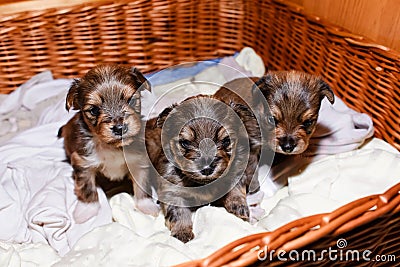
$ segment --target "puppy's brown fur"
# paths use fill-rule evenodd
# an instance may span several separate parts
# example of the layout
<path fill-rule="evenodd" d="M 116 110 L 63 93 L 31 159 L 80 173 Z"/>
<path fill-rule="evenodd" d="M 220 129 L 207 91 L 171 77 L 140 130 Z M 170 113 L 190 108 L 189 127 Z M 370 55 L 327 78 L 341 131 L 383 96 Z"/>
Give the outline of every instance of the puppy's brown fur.
<path fill-rule="evenodd" d="M 334 94 L 331 88 L 320 77 L 302 72 L 296 71 L 278 71 L 269 73 L 256 82 L 266 99 L 271 113 L 266 116 L 267 123 L 274 128 L 274 139 L 269 140 L 268 146 L 273 148 L 278 153 L 289 155 L 299 154 L 304 152 L 307 148 L 309 144 L 309 140 L 316 128 L 317 121 L 322 100 L 326 97 L 333 105 L 334 101 Z"/>
<path fill-rule="evenodd" d="M 227 105 L 210 96 L 199 95 L 185 100 L 179 104 L 166 109 L 156 118 L 149 121 L 146 127 L 146 144 L 150 158 L 156 170 L 161 177 L 157 191 L 165 218 L 172 235 L 185 243 L 195 237 L 192 231 L 191 210 L 203 205 L 210 203 L 224 206 L 227 211 L 245 220 L 249 220 L 249 210 L 246 200 L 246 195 L 249 184 L 243 174 L 247 161 L 249 149 L 244 147 L 246 143 L 248 147 L 248 138 L 243 126 L 239 131 L 240 123 L 239 117 L 245 120 L 252 119 L 252 115 L 244 105 L 235 104 Z M 188 187 L 197 189 L 187 191 Z M 203 190 L 202 186 L 211 185 Z M 163 132 L 168 135 L 161 138 Z M 237 114 L 236 119 L 233 113 Z"/>
<path fill-rule="evenodd" d="M 249 157 L 248 164 L 245 173 L 245 178 L 250 188 L 248 188 L 248 192 L 255 192 L 259 190 L 259 180 L 255 176 L 260 158 L 260 156 L 262 145 L 262 137 L 271 136 L 270 134 L 266 134 L 272 130 L 269 128 L 264 128 L 268 126 L 268 124 L 262 123 L 262 117 L 268 110 L 266 103 L 261 100 L 263 100 L 263 96 L 258 88 L 253 85 L 260 79 L 256 77 L 250 77 L 248 78 L 239 78 L 226 83 L 214 94 L 215 99 L 222 101 L 228 105 L 234 103 L 240 104 L 246 106 L 252 115 L 242 119 L 246 128 L 250 143 L 250 147 L 251 151 Z"/>
<path fill-rule="evenodd" d="M 224 85 L 220 90 L 216 92 L 215 96 L 225 102 L 232 101 L 236 103 L 245 103 L 251 106 L 256 118 L 257 118 L 262 132 L 268 147 L 281 154 L 287 155 L 291 155 L 303 153 L 307 148 L 309 144 L 309 140 L 315 130 L 322 99 L 325 97 L 332 103 L 334 103 L 334 95 L 331 89 L 320 77 L 297 71 L 270 71 L 266 75 L 259 79 L 255 78 L 240 78 Z M 266 100 L 267 105 L 260 101 L 259 96 L 255 97 L 259 89 Z"/>
<path fill-rule="evenodd" d="M 78 111 L 70 121 L 60 129 L 59 136 L 64 138 L 64 145 L 67 156 L 73 168 L 73 175 L 75 183 L 75 193 L 81 202 L 98 202 L 98 195 L 96 189 L 96 176 L 101 175 L 112 181 L 119 181 L 128 176 L 133 180 L 135 197 L 138 201 L 150 197 L 140 189 L 128 168 L 126 161 L 137 162 L 137 168 L 131 168 L 135 173 L 135 179 L 145 179 L 147 175 L 147 168 L 143 153 L 135 153 L 135 143 L 143 139 L 143 124 L 141 120 L 141 98 L 140 91 L 145 89 L 150 90 L 150 85 L 143 75 L 135 68 L 129 68 L 117 65 L 100 65 L 88 71 L 81 79 L 74 80 L 67 95 L 66 102 L 66 110 L 74 109 Z"/>

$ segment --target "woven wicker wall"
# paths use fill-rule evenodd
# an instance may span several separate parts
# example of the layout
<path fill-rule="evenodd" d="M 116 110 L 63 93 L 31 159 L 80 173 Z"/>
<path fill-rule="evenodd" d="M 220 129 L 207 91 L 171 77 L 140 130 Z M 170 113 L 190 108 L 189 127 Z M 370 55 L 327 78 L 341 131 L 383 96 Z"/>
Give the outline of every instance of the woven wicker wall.
<path fill-rule="evenodd" d="M 304 15 L 300 8 L 275 0 L 244 0 L 240 1 L 184 0 L 175 1 L 165 0 L 137 0 L 128 2 L 124 1 L 114 1 L 108 5 L 92 3 L 73 7 L 22 13 L 0 18 L 0 92 L 8 93 L 35 74 L 44 70 L 51 70 L 56 78 L 63 77 L 78 77 L 98 63 L 110 62 L 135 65 L 145 72 L 153 71 L 179 63 L 229 55 L 245 46 L 251 46 L 260 54 L 269 69 L 297 69 L 322 75 L 340 97 L 353 108 L 359 111 L 368 113 L 373 117 L 376 128 L 376 136 L 383 138 L 400 149 L 400 127 L 398 118 L 400 113 L 400 54 L 386 50 L 358 36 L 353 35 L 310 16 Z"/>
<path fill-rule="evenodd" d="M 79 77 L 96 64 L 107 62 L 135 65 L 146 73 L 179 63 L 230 55 L 246 46 L 251 46 L 260 54 L 269 69 L 298 69 L 323 76 L 341 98 L 351 107 L 372 116 L 376 130 L 376 136 L 384 139 L 400 150 L 400 54 L 381 47 L 364 38 L 352 34 L 311 16 L 305 15 L 301 8 L 278 0 L 175 0 L 138 0 L 132 1 L 116 0 L 106 4 L 92 3 L 72 7 L 22 13 L 0 17 L 0 93 L 9 93 L 36 73 L 50 69 L 56 78 L 68 78 Z M 283 226 L 278 232 L 264 233 L 257 237 L 250 236 L 238 241 L 203 262 L 189 263 L 185 266 L 205 266 L 209 263 L 215 263 L 236 258 L 242 253 L 246 254 L 236 266 L 256 261 L 255 247 L 268 244 L 272 247 L 300 247 L 304 244 L 318 250 L 334 246 L 338 236 L 345 238 L 353 248 L 363 248 L 372 242 L 379 254 L 399 254 L 399 217 L 400 207 L 399 184 L 387 193 L 359 200 L 330 214 L 322 214 Z M 289 263 L 276 261 L 272 265 L 305 266 L 302 262 Z M 332 262 L 324 262 L 325 266 L 333 266 Z M 322 231 L 309 231 L 318 227 Z"/>

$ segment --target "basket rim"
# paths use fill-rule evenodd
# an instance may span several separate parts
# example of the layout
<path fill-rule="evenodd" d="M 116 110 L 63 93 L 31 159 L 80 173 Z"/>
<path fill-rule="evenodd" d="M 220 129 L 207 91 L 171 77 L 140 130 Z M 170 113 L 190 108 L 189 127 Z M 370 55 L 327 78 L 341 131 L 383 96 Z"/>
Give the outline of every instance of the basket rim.
<path fill-rule="evenodd" d="M 397 183 L 382 194 L 376 194 L 368 196 L 355 200 L 344 205 L 329 213 L 325 213 L 317 214 L 301 218 L 288 223 L 274 230 L 250 235 L 244 237 L 236 240 L 228 244 L 205 258 L 176 265 L 175 267 L 203 266 L 220 266 L 236 259 L 234 266 L 242 266 L 251 264 L 257 261 L 257 254 L 265 246 L 273 250 L 278 251 L 282 250 L 289 251 L 301 248 L 313 243 L 328 234 L 339 235 L 363 225 L 385 214 L 391 213 L 396 214 L 400 212 L 400 183 Z"/>
<path fill-rule="evenodd" d="M 378 52 L 391 58 L 395 57 L 400 60 L 400 52 L 379 43 L 363 35 L 353 33 L 349 30 L 343 27 L 334 24 L 319 16 L 307 13 L 303 7 L 296 3 L 285 0 L 271 0 L 280 5 L 291 8 L 293 10 L 304 16 L 311 22 L 323 23 L 329 33 L 339 36 L 344 37 L 349 44 L 376 49 Z M 132 1 L 126 0 L 97 0 L 99 1 L 77 4 L 73 4 L 66 6 L 45 8 L 36 10 L 15 12 L 13 13 L 7 13 L 0 16 L 0 23 L 2 23 L 13 20 L 20 20 L 31 19 L 40 16 L 53 16 L 60 15 L 77 10 L 86 9 L 91 9 L 99 6 L 104 7 L 125 5 L 126 4 L 132 5 L 136 2 L 141 2 L 141 0 Z"/>

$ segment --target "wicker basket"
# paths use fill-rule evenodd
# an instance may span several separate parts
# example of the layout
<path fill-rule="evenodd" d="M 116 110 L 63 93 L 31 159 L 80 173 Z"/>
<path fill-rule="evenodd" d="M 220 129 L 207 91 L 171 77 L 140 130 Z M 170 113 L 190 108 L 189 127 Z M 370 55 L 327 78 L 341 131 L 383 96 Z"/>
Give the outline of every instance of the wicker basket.
<path fill-rule="evenodd" d="M 307 14 L 298 6 L 275 0 L 223 0 L 219 1 L 207 0 L 137 0 L 104 2 L 40 11 L 19 13 L 0 18 L 0 93 L 9 93 L 33 75 L 44 70 L 51 70 L 56 78 L 69 78 L 79 76 L 98 63 L 111 62 L 135 65 L 145 72 L 149 72 L 187 61 L 200 60 L 229 55 L 245 46 L 253 47 L 267 64 L 269 69 L 297 69 L 323 76 L 336 93 L 353 109 L 369 114 L 373 119 L 376 130 L 375 134 L 400 150 L 400 81 L 400 54 Z M 256 264 L 259 249 L 266 245 L 271 249 L 288 251 L 292 249 L 306 250 L 311 248 L 319 253 L 328 247 L 335 247 L 338 238 L 345 238 L 352 246 L 347 249 L 373 248 L 373 253 L 398 255 L 400 250 L 400 183 L 384 194 L 363 198 L 347 205 L 329 214 L 316 215 L 289 223 L 276 231 L 248 236 L 229 245 L 207 258 L 189 263 L 181 266 L 219 266 L 225 264 L 236 266 Z M 267 261 L 259 264 L 298 266 L 306 263 L 298 262 Z M 349 265 L 344 262 L 319 262 L 319 266 Z M 373 265 L 388 264 L 384 262 L 373 262 Z M 365 266 L 372 262 L 364 262 Z"/>

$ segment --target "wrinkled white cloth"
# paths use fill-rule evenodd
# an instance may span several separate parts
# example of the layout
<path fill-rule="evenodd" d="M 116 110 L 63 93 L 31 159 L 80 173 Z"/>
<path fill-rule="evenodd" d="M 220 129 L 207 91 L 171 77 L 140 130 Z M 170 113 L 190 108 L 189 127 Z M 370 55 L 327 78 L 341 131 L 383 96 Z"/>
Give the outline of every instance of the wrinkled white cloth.
<path fill-rule="evenodd" d="M 305 154 L 306 156 L 319 155 L 330 155 L 353 150 L 357 148 L 365 142 L 369 138 L 373 136 L 374 131 L 372 119 L 366 114 L 357 112 L 349 108 L 339 97 L 335 96 L 335 101 L 333 105 L 325 98 L 323 100 L 321 104 L 320 115 L 318 119 L 316 131 L 313 134 L 308 148 Z"/>
<path fill-rule="evenodd" d="M 328 156 L 321 158 L 299 170 L 299 172 L 289 177 L 288 182 L 288 186 L 282 189 L 268 202 L 262 204 L 266 211 L 266 216 L 258 222 L 258 225 L 271 231 L 293 220 L 316 214 L 330 212 L 354 200 L 370 195 L 383 193 L 392 186 L 400 182 L 400 152 L 382 140 L 374 138 L 360 149 Z M 269 208 L 265 206 L 270 202 L 274 203 Z"/>
<path fill-rule="evenodd" d="M 239 238 L 264 231 L 264 229 L 245 222 L 221 208 L 207 206 L 199 209 L 193 215 L 193 229 L 196 239 L 184 244 L 171 236 L 169 231 L 164 224 L 164 218 L 161 214 L 155 218 L 132 209 L 133 198 L 125 193 L 114 196 L 110 201 L 116 223 L 98 228 L 83 237 L 71 251 L 54 266 L 78 266 L 87 261 L 92 265 L 135 266 L 169 266 L 191 260 L 207 256 L 223 246 Z"/>
<path fill-rule="evenodd" d="M 64 107 L 64 101 L 48 109 L 44 109 L 43 116 L 35 118 L 39 123 L 34 127 L 20 133 L 3 144 L 0 149 L 0 239 L 11 242 L 26 243 L 35 242 L 48 243 L 61 255 L 66 254 L 80 237 L 95 227 L 112 222 L 111 210 L 104 193 L 98 189 L 101 208 L 96 216 L 82 224 L 76 224 L 72 218 L 72 212 L 78 202 L 73 191 L 72 168 L 65 160 L 65 153 L 62 140 L 58 139 L 57 134 L 59 128 L 70 118 L 72 114 L 68 114 Z M 52 97 L 54 92 L 65 95 L 71 83 L 64 80 L 42 80 L 42 74 L 37 76 L 41 82 L 33 84 L 29 89 L 18 92 L 6 99 L 8 114 L 12 115 L 12 110 L 18 112 L 21 102 L 25 109 L 36 108 L 34 104 L 46 100 L 46 96 L 38 92 L 53 92 L 47 94 L 48 99 Z"/>
<path fill-rule="evenodd" d="M 50 71 L 45 71 L 36 75 L 19 87 L 19 88 L 8 95 L 0 95 L 0 145 L 23 130 L 36 126 L 41 115 L 48 106 L 53 105 L 58 101 L 65 99 L 65 91 L 69 86 L 72 80 L 64 79 L 58 79 L 54 80 Z"/>

